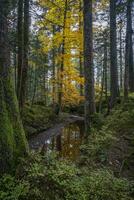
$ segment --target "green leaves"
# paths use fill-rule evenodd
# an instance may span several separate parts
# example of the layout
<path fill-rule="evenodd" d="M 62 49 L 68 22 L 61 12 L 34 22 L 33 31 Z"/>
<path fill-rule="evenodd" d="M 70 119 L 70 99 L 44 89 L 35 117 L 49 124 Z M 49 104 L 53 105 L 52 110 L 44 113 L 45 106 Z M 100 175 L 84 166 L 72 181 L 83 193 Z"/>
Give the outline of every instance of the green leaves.
<path fill-rule="evenodd" d="M 102 169 L 95 171 L 91 172 L 90 176 L 88 177 L 87 178 L 87 186 L 89 193 L 89 199 L 92 200 L 130 200 L 133 199 L 129 196 L 132 185 L 130 187 L 130 183 L 125 179 L 116 178 L 112 172 L 108 170 L 104 169 Z"/>
<path fill-rule="evenodd" d="M 30 187 L 30 192 L 27 198 L 29 200 L 29 199 L 36 200 L 41 198 L 43 200 L 47 200 L 45 199 L 52 200 L 50 199 L 56 200 L 60 200 L 65 199 L 70 200 L 77 199 L 82 200 L 86 199 L 86 191 L 85 191 L 82 178 L 77 175 L 79 174 L 80 176 L 80 170 L 74 165 L 63 160 L 57 160 L 57 156 L 56 155 L 52 153 L 53 154 L 46 154 L 45 156 L 35 155 L 33 156 L 36 158 L 32 158 L 32 160 L 27 163 L 26 162 L 23 164 L 24 168 L 23 170 L 25 175 L 24 180 L 29 183 Z"/>
<path fill-rule="evenodd" d="M 27 182 L 23 181 L 19 181 L 17 180 L 13 177 L 9 175 L 4 175 L 0 180 L 0 200 L 20 200 L 22 197 L 25 198 L 29 191 L 29 184 Z"/>

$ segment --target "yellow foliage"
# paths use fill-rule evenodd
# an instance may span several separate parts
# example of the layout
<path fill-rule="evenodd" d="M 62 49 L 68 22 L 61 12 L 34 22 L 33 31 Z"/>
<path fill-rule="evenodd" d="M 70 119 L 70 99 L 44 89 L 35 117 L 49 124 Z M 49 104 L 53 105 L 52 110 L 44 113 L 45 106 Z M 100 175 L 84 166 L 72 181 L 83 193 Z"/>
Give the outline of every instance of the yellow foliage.
<path fill-rule="evenodd" d="M 56 72 L 56 76 L 53 80 L 53 76 L 50 80 L 50 84 L 55 86 L 57 88 L 56 91 L 58 93 L 61 82 L 63 86 L 62 91 L 62 102 L 63 106 L 68 105 L 76 105 L 85 98 L 80 96 L 80 85 L 84 85 L 84 79 L 81 75 L 79 71 L 80 67 L 80 58 L 83 66 L 82 54 L 83 56 L 83 33 L 82 24 L 83 16 L 81 6 L 81 0 L 75 0 L 73 4 L 73 0 L 68 0 L 68 6 L 66 18 L 64 24 L 65 1 L 61 0 L 38 0 L 39 4 L 43 7 L 47 8 L 47 12 L 44 12 L 43 17 L 44 17 L 42 21 L 38 22 L 38 26 L 41 27 L 38 37 L 42 45 L 41 49 L 44 53 L 48 53 L 55 49 L 59 49 L 55 56 Z M 107 1 L 103 0 L 102 3 L 97 3 L 96 10 L 100 10 L 107 6 Z M 95 86 L 96 92 L 97 99 L 101 90 L 99 86 Z M 58 26 L 58 30 L 54 32 L 53 31 L 54 26 Z M 62 55 L 62 47 L 64 40 L 64 55 Z M 54 95 L 52 91 L 50 93 L 51 96 L 56 96 L 57 99 L 58 94 Z M 63 71 L 61 72 L 60 65 L 63 64 Z M 94 30 L 96 32 L 98 31 L 95 27 Z M 45 28 L 43 31 L 43 26 Z"/>

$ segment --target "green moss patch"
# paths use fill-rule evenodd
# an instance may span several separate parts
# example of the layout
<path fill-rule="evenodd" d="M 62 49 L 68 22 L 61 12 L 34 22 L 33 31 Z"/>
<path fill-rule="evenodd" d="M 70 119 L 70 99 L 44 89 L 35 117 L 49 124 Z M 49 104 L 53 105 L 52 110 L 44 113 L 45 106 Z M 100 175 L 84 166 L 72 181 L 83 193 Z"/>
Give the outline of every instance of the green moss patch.
<path fill-rule="evenodd" d="M 32 107 L 28 106 L 25 107 L 23 113 L 23 122 L 27 137 L 29 138 L 30 137 L 33 135 L 45 130 L 53 126 L 53 125 L 57 120 L 58 117 L 55 115 L 52 108 L 43 106 L 44 105 L 33 105 Z"/>

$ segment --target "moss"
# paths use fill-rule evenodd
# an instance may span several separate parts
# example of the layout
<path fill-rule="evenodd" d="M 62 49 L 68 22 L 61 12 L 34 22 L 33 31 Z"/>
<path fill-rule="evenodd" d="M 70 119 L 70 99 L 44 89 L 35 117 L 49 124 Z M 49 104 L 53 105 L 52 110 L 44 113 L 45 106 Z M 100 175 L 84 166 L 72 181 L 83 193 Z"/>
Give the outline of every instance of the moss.
<path fill-rule="evenodd" d="M 3 84 L 1 80 L 0 81 L 0 164 L 0 171 L 3 172 L 8 169 L 12 162 L 13 154 L 13 152 L 15 148 L 15 143 L 13 133 L 13 128 L 10 120 L 8 116 L 8 112 L 6 106 L 4 98 L 4 93 Z"/>
<path fill-rule="evenodd" d="M 34 105 L 31 107 L 27 105 L 24 109 L 23 112 L 23 122 L 24 126 L 27 136 L 28 137 L 32 136 L 32 135 L 44 130 L 48 129 L 49 128 L 56 122 L 57 118 L 54 113 L 51 107 L 46 107 L 43 105 Z"/>
<path fill-rule="evenodd" d="M 118 134 L 119 133 L 123 134 L 123 133 L 127 134 L 132 133 L 132 132 L 134 129 L 134 125 L 133 121 L 134 117 L 134 109 L 129 109 L 129 108 L 125 110 L 124 111 L 124 106 L 122 109 L 114 110 L 112 114 L 109 116 L 105 122 L 105 124 L 107 127 L 107 129 L 111 129 L 114 132 Z"/>
<path fill-rule="evenodd" d="M 22 155 L 28 151 L 28 147 L 26 139 L 25 134 L 22 123 L 20 116 L 18 104 L 17 98 L 13 86 L 11 79 L 10 78 L 6 80 L 4 86 L 5 84 L 5 100 L 8 112 L 9 118 L 11 122 L 13 127 L 15 143 L 16 143 L 15 153 L 17 157 Z"/>
<path fill-rule="evenodd" d="M 1 168 L 1 173 L 12 167 L 17 161 L 18 163 L 18 157 L 19 157 L 23 156 L 27 151 L 28 153 L 28 148 L 22 123 L 20 118 L 18 105 L 16 96 L 14 88 L 10 78 L 5 78 L 0 80 L 0 109 L 1 107 L 0 114 L 0 142 L 1 140 L 0 147 L 0 160 L 1 164 L 0 165 L 2 169 Z"/>

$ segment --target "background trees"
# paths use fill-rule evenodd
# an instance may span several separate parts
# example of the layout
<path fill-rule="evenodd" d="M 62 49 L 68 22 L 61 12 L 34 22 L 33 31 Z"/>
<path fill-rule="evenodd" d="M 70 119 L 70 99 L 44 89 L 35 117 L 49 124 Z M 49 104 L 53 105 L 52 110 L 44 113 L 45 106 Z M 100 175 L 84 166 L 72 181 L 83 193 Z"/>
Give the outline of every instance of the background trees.
<path fill-rule="evenodd" d="M 82 30 L 83 22 L 83 1 L 77 0 L 75 3 L 69 0 L 67 1 L 50 1 L 46 2 L 42 0 L 41 1 L 31 2 L 30 8 L 32 27 L 30 35 L 29 52 L 29 62 L 27 67 L 27 62 L 24 64 L 28 49 L 24 50 L 28 43 L 28 32 L 29 4 L 27 1 L 27 11 L 24 12 L 24 6 L 26 2 L 22 1 L 19 1 L 18 8 L 21 3 L 20 10 L 18 17 L 18 36 L 18 54 L 15 52 L 18 62 L 18 75 L 16 77 L 19 89 L 20 80 L 25 83 L 21 84 L 23 88 L 19 91 L 26 101 L 43 101 L 47 102 L 47 104 L 56 103 L 62 104 L 60 107 L 76 105 L 84 100 L 83 94 L 84 90 L 83 68 L 83 28 Z M 96 101 L 101 100 L 99 93 L 102 89 L 103 79 L 105 79 L 105 86 L 103 89 L 102 96 L 104 96 L 104 92 L 108 97 L 111 92 L 111 102 L 110 100 L 111 107 L 117 96 L 119 96 L 119 89 L 123 90 L 124 81 L 125 59 L 125 46 L 126 24 L 125 20 L 126 16 L 127 2 L 125 1 L 111 2 L 109 1 L 93 3 L 93 56 L 94 74 L 96 95 Z M 107 46 L 107 67 L 104 74 L 103 72 L 104 60 L 104 50 L 103 46 Z M 39 70 L 41 72 L 41 76 L 36 75 L 36 84 L 34 72 Z M 27 34 L 26 45 L 24 45 L 24 33 L 23 28 Z M 23 68 L 23 79 L 20 75 L 21 71 L 19 68 Z M 19 67 L 20 63 L 22 63 L 23 67 Z M 110 13 L 110 9 L 115 11 Z M 28 27 L 24 28 L 24 23 Z M 23 61 L 21 61 L 21 57 L 23 57 Z M 24 101 L 20 104 L 24 104 L 25 100 Z M 20 15 L 22 19 L 19 20 Z M 19 29 L 23 29 L 20 32 Z M 19 46 L 19 43 L 23 43 Z M 20 57 L 20 51 L 22 55 Z"/>

